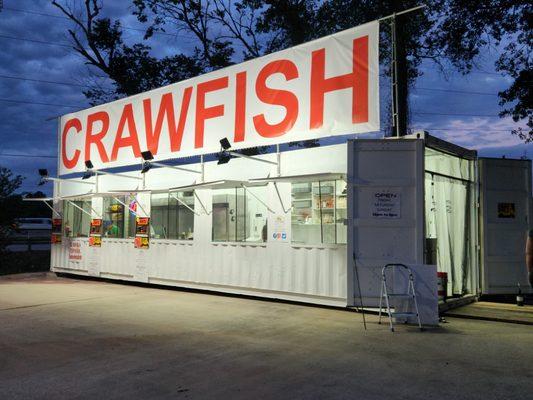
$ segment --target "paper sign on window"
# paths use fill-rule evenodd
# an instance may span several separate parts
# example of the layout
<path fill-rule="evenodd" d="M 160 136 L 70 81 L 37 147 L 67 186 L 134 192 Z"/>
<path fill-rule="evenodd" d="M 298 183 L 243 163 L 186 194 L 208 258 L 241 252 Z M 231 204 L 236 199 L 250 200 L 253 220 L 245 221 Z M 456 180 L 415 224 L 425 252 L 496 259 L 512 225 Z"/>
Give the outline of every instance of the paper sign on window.
<path fill-rule="evenodd" d="M 54 218 L 52 221 L 52 228 L 51 243 L 54 244 L 60 244 L 62 241 L 62 219 L 58 218 Z"/>
<path fill-rule="evenodd" d="M 385 219 L 396 219 L 401 218 L 401 194 L 396 191 L 382 190 L 384 191 L 378 191 L 373 193 L 372 203 L 372 217 L 376 218 Z"/>

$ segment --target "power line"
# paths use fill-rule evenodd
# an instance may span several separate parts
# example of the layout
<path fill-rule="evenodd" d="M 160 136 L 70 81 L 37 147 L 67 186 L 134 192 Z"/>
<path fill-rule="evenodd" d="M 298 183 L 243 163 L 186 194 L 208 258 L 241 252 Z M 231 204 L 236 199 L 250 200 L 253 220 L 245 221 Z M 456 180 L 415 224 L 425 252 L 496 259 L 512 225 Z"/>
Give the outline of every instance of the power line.
<path fill-rule="evenodd" d="M 426 127 L 422 127 L 424 128 L 419 128 L 425 130 L 448 131 L 472 131 L 493 132 L 509 132 L 513 129 L 517 128 L 501 129 L 489 129 L 489 130 L 482 128 L 461 128 L 457 127 L 453 128 L 444 128 Z M 411 129 L 415 129 L 417 128 L 413 128 Z"/>
<path fill-rule="evenodd" d="M 420 112 L 416 111 L 418 112 L 413 112 L 413 114 L 420 115 L 431 115 L 452 116 L 462 116 L 479 117 L 483 117 L 496 118 L 500 116 L 495 115 L 481 114 L 477 114 L 457 113 L 448 113 L 428 112 Z"/>
<path fill-rule="evenodd" d="M 0 153 L 0 157 L 15 157 L 34 158 L 51 158 L 56 159 L 57 157 L 58 156 L 47 155 L 43 155 L 23 154 L 4 153 Z"/>
<path fill-rule="evenodd" d="M 50 81 L 46 80 L 37 79 L 24 77 L 20 77 L 4 75 L 0 75 L 0 78 L 19 80 L 34 82 L 40 83 L 55 84 L 69 86 L 83 87 L 90 88 L 90 86 L 89 85 L 85 85 L 67 82 Z"/>
<path fill-rule="evenodd" d="M 72 105 L 58 104 L 50 103 L 36 102 L 21 100 L 16 100 L 0 98 L 0 101 L 7 102 L 24 104 L 41 105 L 48 106 L 61 107 L 78 108 L 82 108 L 87 106 L 76 105 L 76 106 Z"/>
<path fill-rule="evenodd" d="M 72 49 L 71 45 L 48 41 L 39 40 L 24 38 L 17 37 L 0 34 L 0 38 L 4 38 L 14 40 L 30 42 L 35 43 L 51 45 L 63 47 L 67 48 Z"/>
<path fill-rule="evenodd" d="M 479 74 L 492 75 L 496 75 L 502 77 L 504 76 L 500 73 L 487 71 L 481 70 L 476 70 L 474 71 L 468 71 L 468 74 Z M 426 66 L 418 68 L 424 70 L 436 70 L 441 71 L 441 69 L 435 66 L 436 67 L 432 68 L 428 66 Z"/>
<path fill-rule="evenodd" d="M 92 86 L 88 85 L 79 84 L 71 82 L 65 82 L 51 81 L 32 78 L 11 76 L 5 75 L 0 75 L 0 78 L 19 80 L 50 84 L 55 84 L 69 86 L 82 87 L 89 88 Z M 497 96 L 497 93 L 481 92 L 461 90 L 451 89 L 438 88 L 418 87 L 413 87 L 414 91 L 420 90 L 429 91 L 446 92 L 463 94 L 486 95 L 493 96 Z M 108 79 L 110 78 L 99 76 L 98 78 Z"/>
<path fill-rule="evenodd" d="M 434 88 L 420 87 L 416 87 L 412 88 L 416 91 L 416 90 L 435 91 L 444 92 L 457 93 L 464 94 L 485 95 L 496 96 L 499 94 L 495 93 L 483 92 L 467 91 L 451 89 Z"/>
<path fill-rule="evenodd" d="M 23 13 L 49 17 L 66 20 L 72 20 L 68 17 L 64 16 L 45 13 L 29 10 L 20 9 L 8 7 L 4 7 L 4 10 L 19 12 Z M 155 35 L 162 35 L 174 37 L 191 38 L 181 35 L 177 35 L 165 32 L 155 31 L 152 33 Z M 146 33 L 146 30 L 140 28 L 136 28 L 130 27 L 123 25 L 121 25 L 122 29 L 140 32 Z"/>

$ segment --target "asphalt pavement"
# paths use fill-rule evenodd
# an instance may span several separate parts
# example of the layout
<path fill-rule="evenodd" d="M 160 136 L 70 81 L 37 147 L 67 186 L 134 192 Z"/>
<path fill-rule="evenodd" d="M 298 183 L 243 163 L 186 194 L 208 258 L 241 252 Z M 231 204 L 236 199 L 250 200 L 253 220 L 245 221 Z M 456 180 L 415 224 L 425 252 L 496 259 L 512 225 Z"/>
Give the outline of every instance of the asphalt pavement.
<path fill-rule="evenodd" d="M 361 315 L 350 311 L 185 291 L 142 287 L 97 281 L 57 278 L 49 273 L 0 277 L 0 399 L 485 399 L 529 399 L 533 390 L 533 328 L 526 325 L 448 317 L 445 325 L 422 332 L 411 326 L 400 326 L 393 335 L 385 325 L 377 325 L 377 316 L 367 316 L 368 330 L 364 330 Z"/>

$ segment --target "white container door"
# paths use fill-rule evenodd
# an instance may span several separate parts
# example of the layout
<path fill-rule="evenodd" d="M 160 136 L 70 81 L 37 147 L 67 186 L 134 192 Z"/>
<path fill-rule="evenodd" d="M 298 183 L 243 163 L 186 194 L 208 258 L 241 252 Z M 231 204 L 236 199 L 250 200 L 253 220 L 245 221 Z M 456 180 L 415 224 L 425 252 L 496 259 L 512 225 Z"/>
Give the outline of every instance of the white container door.
<path fill-rule="evenodd" d="M 517 292 L 518 282 L 526 293 L 529 289 L 525 259 L 525 244 L 530 223 L 531 173 L 531 162 L 527 160 L 486 159 L 480 159 L 481 197 L 481 221 L 482 247 L 481 251 L 482 265 L 482 294 L 512 294 Z"/>
<path fill-rule="evenodd" d="M 348 297 L 348 305 L 359 305 L 359 288 L 360 286 L 364 306 L 376 306 L 379 301 L 382 267 L 388 263 L 402 263 L 410 265 L 423 265 L 424 227 L 424 141 L 419 139 L 385 140 L 367 140 L 361 139 L 348 142 Z"/>

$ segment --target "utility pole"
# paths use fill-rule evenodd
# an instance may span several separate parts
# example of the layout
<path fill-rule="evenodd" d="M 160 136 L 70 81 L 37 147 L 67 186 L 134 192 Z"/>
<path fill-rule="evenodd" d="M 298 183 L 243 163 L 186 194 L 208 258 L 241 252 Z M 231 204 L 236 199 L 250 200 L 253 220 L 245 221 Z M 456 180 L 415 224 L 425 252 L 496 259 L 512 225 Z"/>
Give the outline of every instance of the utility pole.
<path fill-rule="evenodd" d="M 392 40 L 392 50 L 393 54 L 391 67 L 393 87 L 393 101 L 392 105 L 393 119 L 393 135 L 399 137 L 407 134 L 408 102 L 408 82 L 407 63 L 404 34 L 401 21 L 404 17 L 394 15 L 391 20 Z"/>
<path fill-rule="evenodd" d="M 402 20 L 406 17 L 395 14 L 391 17 L 391 35 L 392 57 L 391 64 L 392 98 L 392 135 L 398 137 L 403 136 L 407 134 L 408 98 L 408 84 L 407 61 L 403 25 Z"/>
<path fill-rule="evenodd" d="M 392 15 L 379 19 L 382 21 L 390 18 L 391 30 L 391 66 L 392 102 L 391 106 L 392 122 L 392 136 L 399 137 L 403 136 L 407 134 L 408 101 L 408 68 L 406 46 L 406 36 L 404 26 L 405 18 L 410 17 L 406 14 L 425 8 L 426 6 L 422 5 L 405 10 L 401 10 L 402 6 L 402 2 L 395 2 L 393 6 L 394 11 Z"/>

